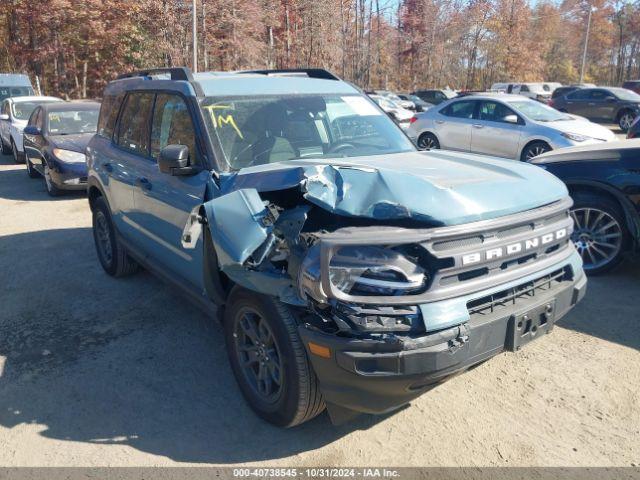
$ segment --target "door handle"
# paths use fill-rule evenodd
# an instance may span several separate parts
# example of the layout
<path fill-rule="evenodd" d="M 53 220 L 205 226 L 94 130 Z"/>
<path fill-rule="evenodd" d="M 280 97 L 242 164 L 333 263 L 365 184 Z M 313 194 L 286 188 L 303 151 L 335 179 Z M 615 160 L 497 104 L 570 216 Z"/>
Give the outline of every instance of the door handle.
<path fill-rule="evenodd" d="M 113 166 L 109 163 L 105 163 L 103 166 L 105 170 L 109 173 L 113 172 Z"/>
<path fill-rule="evenodd" d="M 438 124 L 443 124 L 446 122 L 443 120 L 435 120 L 435 123 Z"/>
<path fill-rule="evenodd" d="M 472 124 L 473 128 L 480 129 L 484 127 L 483 125 L 479 124 L 473 124 L 473 126 Z"/>
<path fill-rule="evenodd" d="M 151 182 L 146 178 L 142 177 L 138 178 L 137 178 L 135 182 L 136 186 L 137 186 L 144 190 L 151 190 L 152 186 Z"/>

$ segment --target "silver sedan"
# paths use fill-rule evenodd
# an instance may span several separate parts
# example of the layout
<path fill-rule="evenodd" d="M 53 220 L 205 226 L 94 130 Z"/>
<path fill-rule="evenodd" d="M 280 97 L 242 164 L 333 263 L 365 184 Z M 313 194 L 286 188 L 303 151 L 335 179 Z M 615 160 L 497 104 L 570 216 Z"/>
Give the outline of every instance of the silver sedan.
<path fill-rule="evenodd" d="M 615 136 L 611 130 L 580 117 L 560 112 L 539 102 L 518 95 L 494 94 L 468 96 L 452 99 L 417 115 L 406 132 L 420 149 L 435 149 L 439 148 L 477 153 L 521 160 L 527 160 L 547 151 L 565 147 L 605 142 L 614 140 Z"/>

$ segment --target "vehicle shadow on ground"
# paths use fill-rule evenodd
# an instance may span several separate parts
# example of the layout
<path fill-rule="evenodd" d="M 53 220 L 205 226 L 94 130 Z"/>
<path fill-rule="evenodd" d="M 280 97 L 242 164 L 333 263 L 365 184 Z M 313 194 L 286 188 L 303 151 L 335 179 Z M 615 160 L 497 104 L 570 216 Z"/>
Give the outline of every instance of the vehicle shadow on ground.
<path fill-rule="evenodd" d="M 611 272 L 600 276 L 590 277 L 588 281 L 587 292 L 583 300 L 570 312 L 558 322 L 559 326 L 570 329 L 633 348 L 640 351 L 640 329 L 638 325 L 639 300 L 638 295 L 640 291 L 640 258 L 628 258 L 619 266 Z"/>
<path fill-rule="evenodd" d="M 10 428 L 26 424 L 36 424 L 40 434 L 47 438 L 97 444 L 119 444 L 181 462 L 236 463 L 276 459 L 319 448 L 357 429 L 367 429 L 385 418 L 364 416 L 345 426 L 332 427 L 326 413 L 299 427 L 287 430 L 276 428 L 256 417 L 244 402 L 228 365 L 222 332 L 219 325 L 146 271 L 124 279 L 112 279 L 101 270 L 94 252 L 91 228 L 72 228 L 36 232 L 0 237 L 0 304 L 4 310 L 0 318 L 0 425 Z"/>
<path fill-rule="evenodd" d="M 8 200 L 23 201 L 58 201 L 63 200 L 76 199 L 86 194 L 86 190 L 72 191 L 66 191 L 63 195 L 56 197 L 52 197 L 47 194 L 45 183 L 43 178 L 39 176 L 32 179 L 28 177 L 25 164 L 15 164 L 12 157 L 0 155 L 0 165 L 10 165 L 16 167 L 12 169 L 0 170 L 0 197 Z"/>

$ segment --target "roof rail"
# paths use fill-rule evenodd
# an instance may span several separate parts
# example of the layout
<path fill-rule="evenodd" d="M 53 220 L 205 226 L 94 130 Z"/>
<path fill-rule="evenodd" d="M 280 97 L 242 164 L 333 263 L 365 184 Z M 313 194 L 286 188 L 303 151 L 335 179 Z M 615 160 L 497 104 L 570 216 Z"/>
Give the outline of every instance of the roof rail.
<path fill-rule="evenodd" d="M 340 80 L 339 78 L 330 72 L 324 69 L 314 68 L 302 68 L 300 69 L 284 69 L 262 70 L 256 70 L 238 71 L 237 74 L 260 74 L 270 76 L 290 76 L 305 75 L 310 78 L 333 80 Z"/>
<path fill-rule="evenodd" d="M 190 69 L 186 67 L 172 67 L 170 68 L 156 68 L 137 71 L 119 75 L 117 79 L 141 77 L 148 77 L 155 74 L 170 74 L 171 80 L 182 80 L 191 82 L 195 81 Z"/>

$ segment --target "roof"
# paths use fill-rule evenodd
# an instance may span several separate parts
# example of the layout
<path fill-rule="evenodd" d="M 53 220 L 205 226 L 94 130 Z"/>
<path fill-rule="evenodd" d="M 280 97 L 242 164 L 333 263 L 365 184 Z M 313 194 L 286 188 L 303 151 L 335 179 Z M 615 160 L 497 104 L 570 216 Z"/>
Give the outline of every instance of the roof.
<path fill-rule="evenodd" d="M 0 86 L 7 86 L 14 87 L 25 86 L 32 87 L 31 82 L 28 76 L 24 74 L 16 74 L 0 73 Z"/>
<path fill-rule="evenodd" d="M 63 111 L 83 111 L 98 110 L 101 104 L 98 102 L 52 102 L 41 105 L 45 111 L 51 111 L 53 110 L 62 112 Z"/>
<path fill-rule="evenodd" d="M 551 151 L 538 156 L 531 160 L 531 163 L 539 164 L 568 161 L 583 160 L 605 160 L 618 159 L 623 151 L 634 150 L 640 150 L 640 139 L 628 139 L 582 146 L 570 147 Z"/>
<path fill-rule="evenodd" d="M 30 102 L 45 101 L 58 101 L 63 102 L 64 100 L 60 98 L 56 97 L 44 96 L 17 96 L 19 97 L 14 97 L 7 99 L 14 103 Z"/>
<path fill-rule="evenodd" d="M 469 93 L 460 97 L 456 97 L 456 99 L 461 98 L 459 99 L 471 100 L 469 99 L 478 100 L 493 100 L 498 99 L 503 101 L 508 102 L 527 100 L 531 100 L 530 98 L 520 95 L 513 94 L 509 94 L 502 92 L 480 92 L 482 93 L 469 92 Z"/>

